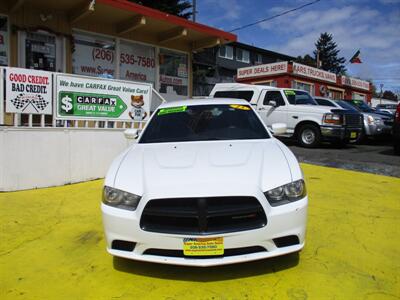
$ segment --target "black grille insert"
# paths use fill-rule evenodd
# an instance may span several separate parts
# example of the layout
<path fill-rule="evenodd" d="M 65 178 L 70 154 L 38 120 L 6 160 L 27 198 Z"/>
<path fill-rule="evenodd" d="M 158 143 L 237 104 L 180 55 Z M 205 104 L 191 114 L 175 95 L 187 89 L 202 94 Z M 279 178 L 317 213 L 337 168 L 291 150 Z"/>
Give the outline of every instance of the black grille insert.
<path fill-rule="evenodd" d="M 127 251 L 132 252 L 134 249 L 136 245 L 136 243 L 122 240 L 113 240 L 112 243 L 112 249 L 124 251 Z"/>
<path fill-rule="evenodd" d="M 152 232 L 197 235 L 203 235 L 235 232 L 260 228 L 266 225 L 267 221 L 265 213 L 261 205 L 257 199 L 253 197 L 239 196 L 233 197 L 184 198 L 162 199 L 149 200 L 142 214 L 140 225 L 143 230 Z"/>
<path fill-rule="evenodd" d="M 185 256 L 182 250 L 155 249 L 148 249 L 142 254 L 147 255 L 154 255 L 168 257 L 178 257 L 182 258 L 184 257 L 194 259 L 204 259 L 225 257 L 241 255 L 257 253 L 262 252 L 267 252 L 266 248 L 259 246 L 253 246 L 249 247 L 235 248 L 229 249 L 225 249 L 223 255 L 213 256 Z"/>
<path fill-rule="evenodd" d="M 300 242 L 298 236 L 294 235 L 289 235 L 291 236 L 286 236 L 273 239 L 274 242 L 278 248 L 280 248 L 295 245 L 300 244 Z"/>
<path fill-rule="evenodd" d="M 363 124 L 363 116 L 360 114 L 345 114 L 345 124 L 348 126 L 362 126 Z"/>

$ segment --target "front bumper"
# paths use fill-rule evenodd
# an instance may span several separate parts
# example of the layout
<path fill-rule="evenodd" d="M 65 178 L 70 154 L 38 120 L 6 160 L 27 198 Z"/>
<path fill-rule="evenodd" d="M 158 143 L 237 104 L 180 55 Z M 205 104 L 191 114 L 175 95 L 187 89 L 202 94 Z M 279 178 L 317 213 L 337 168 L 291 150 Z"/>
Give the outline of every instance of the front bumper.
<path fill-rule="evenodd" d="M 322 126 L 321 127 L 321 134 L 324 140 L 327 141 L 348 141 L 357 140 L 359 137 L 362 131 L 362 127 L 356 127 L 334 126 L 328 126 L 324 125 Z"/>
<path fill-rule="evenodd" d="M 261 202 L 267 217 L 267 226 L 258 229 L 222 234 L 201 236 L 203 238 L 224 237 L 224 250 L 258 246 L 263 247 L 266 251 L 247 254 L 206 258 L 165 256 L 145 254 L 146 250 L 152 249 L 173 250 L 183 250 L 183 238 L 195 238 L 199 236 L 158 233 L 145 231 L 140 228 L 140 219 L 145 203 L 141 203 L 136 211 L 127 211 L 115 208 L 102 204 L 101 206 L 108 252 L 112 255 L 141 261 L 190 266 L 199 266 L 204 267 L 245 262 L 277 256 L 299 251 L 304 247 L 306 226 L 308 197 L 306 197 L 301 200 L 277 207 L 270 207 L 266 200 Z M 298 237 L 299 244 L 278 247 L 273 239 L 293 235 Z M 128 241 L 135 243 L 134 251 L 124 251 L 111 248 L 114 240 Z M 262 192 L 259 198 L 263 197 Z"/>
<path fill-rule="evenodd" d="M 369 124 L 365 125 L 365 132 L 367 136 L 377 136 L 385 134 L 390 134 L 392 130 L 392 127 L 384 124 Z"/>

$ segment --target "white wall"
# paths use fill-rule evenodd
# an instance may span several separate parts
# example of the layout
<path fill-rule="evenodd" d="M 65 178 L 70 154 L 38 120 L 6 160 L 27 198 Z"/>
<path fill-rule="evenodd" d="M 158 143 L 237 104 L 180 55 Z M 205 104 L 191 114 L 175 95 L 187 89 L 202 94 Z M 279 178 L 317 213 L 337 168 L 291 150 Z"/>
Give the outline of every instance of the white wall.
<path fill-rule="evenodd" d="M 124 129 L 67 128 L 9 128 L 0 129 L 0 191 L 11 191 L 61 185 L 104 177 L 112 160 L 129 145 L 123 134 Z"/>
<path fill-rule="evenodd" d="M 372 98 L 371 101 L 371 106 L 375 108 L 378 104 L 396 104 L 400 102 L 400 101 L 396 101 L 382 98 L 383 99 L 377 98 Z"/>

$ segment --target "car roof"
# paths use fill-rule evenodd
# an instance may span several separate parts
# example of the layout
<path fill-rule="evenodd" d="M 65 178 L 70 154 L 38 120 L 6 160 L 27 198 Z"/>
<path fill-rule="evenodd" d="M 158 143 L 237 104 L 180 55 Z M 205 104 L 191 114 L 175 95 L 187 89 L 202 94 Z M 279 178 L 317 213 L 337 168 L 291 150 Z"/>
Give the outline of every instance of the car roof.
<path fill-rule="evenodd" d="M 197 99 L 192 99 L 175 101 L 167 102 L 160 105 L 159 108 L 164 108 L 180 106 L 186 106 L 205 105 L 210 105 L 225 104 L 229 105 L 229 104 L 250 105 L 248 101 L 240 99 L 226 98 L 195 98 Z"/>

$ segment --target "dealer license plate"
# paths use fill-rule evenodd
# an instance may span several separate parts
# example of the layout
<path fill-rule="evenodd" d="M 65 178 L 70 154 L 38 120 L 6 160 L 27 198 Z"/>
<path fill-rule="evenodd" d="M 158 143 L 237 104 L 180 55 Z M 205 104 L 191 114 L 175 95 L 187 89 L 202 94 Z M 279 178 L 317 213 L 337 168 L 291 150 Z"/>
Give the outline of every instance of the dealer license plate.
<path fill-rule="evenodd" d="M 224 255 L 224 248 L 223 237 L 219 237 L 217 238 L 184 238 L 183 243 L 183 247 L 184 255 L 189 256 L 203 256 Z"/>
<path fill-rule="evenodd" d="M 350 134 L 350 138 L 353 139 L 357 138 L 357 132 L 351 132 Z"/>

